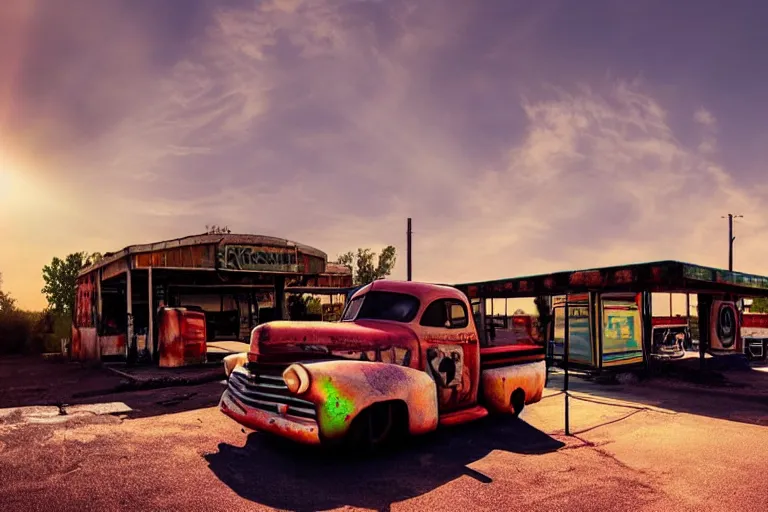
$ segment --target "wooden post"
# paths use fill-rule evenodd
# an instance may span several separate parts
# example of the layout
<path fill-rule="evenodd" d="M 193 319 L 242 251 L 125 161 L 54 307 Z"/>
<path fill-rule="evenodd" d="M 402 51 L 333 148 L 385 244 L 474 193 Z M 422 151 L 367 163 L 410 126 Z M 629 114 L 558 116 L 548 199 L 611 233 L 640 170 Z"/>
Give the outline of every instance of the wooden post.
<path fill-rule="evenodd" d="M 154 317 L 153 298 L 153 278 L 152 269 L 150 266 L 148 269 L 148 329 L 146 339 L 146 346 L 150 355 L 150 359 L 154 359 L 154 353 L 153 336 L 154 322 L 153 315 Z"/>

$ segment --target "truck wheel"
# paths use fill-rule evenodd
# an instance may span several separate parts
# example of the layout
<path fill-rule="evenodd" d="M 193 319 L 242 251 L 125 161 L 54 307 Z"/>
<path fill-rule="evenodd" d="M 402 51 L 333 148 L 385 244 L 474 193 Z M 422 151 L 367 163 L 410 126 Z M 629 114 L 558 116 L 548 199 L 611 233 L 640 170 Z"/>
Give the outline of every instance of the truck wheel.
<path fill-rule="evenodd" d="M 525 405 L 525 393 L 522 388 L 518 388 L 511 394 L 511 405 L 513 412 L 513 417 L 518 417 L 522 411 Z"/>
<path fill-rule="evenodd" d="M 354 452 L 372 452 L 386 444 L 395 429 L 395 416 L 393 404 L 389 403 L 384 403 L 380 404 L 375 404 L 361 412 L 353 421 L 347 434 L 346 443 L 348 449 Z"/>

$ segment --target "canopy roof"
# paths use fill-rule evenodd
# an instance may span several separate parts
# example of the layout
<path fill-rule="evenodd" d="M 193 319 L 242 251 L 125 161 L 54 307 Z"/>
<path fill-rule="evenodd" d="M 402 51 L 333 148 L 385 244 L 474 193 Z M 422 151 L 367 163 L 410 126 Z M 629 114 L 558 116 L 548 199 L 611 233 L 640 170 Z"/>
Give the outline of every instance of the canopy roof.
<path fill-rule="evenodd" d="M 461 284 L 455 286 L 463 291 L 471 298 L 506 298 L 562 295 L 592 291 L 633 292 L 647 291 L 673 293 L 725 293 L 748 297 L 768 297 L 768 277 L 748 274 L 675 261 L 660 261 L 584 270 L 567 271 L 531 276 Z"/>

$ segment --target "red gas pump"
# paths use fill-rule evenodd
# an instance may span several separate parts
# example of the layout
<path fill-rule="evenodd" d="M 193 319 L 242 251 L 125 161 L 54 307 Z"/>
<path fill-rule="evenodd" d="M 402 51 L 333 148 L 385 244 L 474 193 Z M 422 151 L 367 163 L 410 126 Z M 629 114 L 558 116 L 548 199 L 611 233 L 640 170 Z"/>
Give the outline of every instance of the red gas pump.
<path fill-rule="evenodd" d="M 177 367 L 205 363 L 207 347 L 206 321 L 204 312 L 191 310 L 181 307 L 176 308 L 161 308 L 159 315 L 159 336 L 158 340 L 159 350 L 159 367 Z"/>

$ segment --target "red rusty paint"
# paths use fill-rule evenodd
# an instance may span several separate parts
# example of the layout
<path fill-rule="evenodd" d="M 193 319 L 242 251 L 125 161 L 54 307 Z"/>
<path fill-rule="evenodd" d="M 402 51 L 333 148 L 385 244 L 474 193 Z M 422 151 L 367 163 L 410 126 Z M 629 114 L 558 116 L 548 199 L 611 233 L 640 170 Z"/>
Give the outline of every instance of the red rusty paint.
<path fill-rule="evenodd" d="M 73 359 L 79 359 L 80 355 L 81 348 L 81 340 L 80 329 L 73 324 L 71 330 L 71 336 L 72 336 L 70 348 L 70 357 Z"/>
<path fill-rule="evenodd" d="M 81 327 L 79 330 L 80 337 L 79 360 L 84 361 L 94 361 L 99 359 L 99 352 L 98 339 L 95 327 Z"/>
<path fill-rule="evenodd" d="M 655 326 L 666 325 L 664 326 L 675 325 L 687 325 L 687 321 L 686 317 L 677 316 L 673 317 L 665 316 L 657 316 L 652 318 L 652 325 Z"/>
<path fill-rule="evenodd" d="M 319 411 L 326 407 L 335 408 L 337 403 L 327 403 L 328 393 L 326 387 L 330 384 L 334 389 L 335 393 L 348 399 L 352 407 L 344 416 L 343 427 L 337 430 L 323 414 L 318 414 L 318 421 L 321 433 L 327 439 L 343 437 L 352 421 L 361 411 L 376 403 L 398 401 L 404 403 L 408 410 L 408 429 L 411 434 L 421 434 L 436 429 L 438 422 L 438 408 L 435 383 L 425 372 L 392 364 L 355 361 L 323 361 L 303 365 L 310 376 L 311 382 L 309 390 L 301 397 L 316 404 Z"/>
<path fill-rule="evenodd" d="M 743 316 L 743 320 L 742 327 L 759 328 L 768 328 L 768 314 L 754 314 L 744 313 Z"/>
<path fill-rule="evenodd" d="M 555 279 L 552 277 L 548 277 L 544 279 L 543 283 L 545 288 L 547 289 L 551 289 L 555 288 Z"/>
<path fill-rule="evenodd" d="M 521 343 L 481 350 L 471 308 L 463 294 L 455 288 L 412 282 L 377 281 L 355 292 L 353 300 L 373 290 L 409 294 L 419 299 L 421 307 L 413 319 L 407 323 L 366 319 L 344 322 L 308 322 L 276 321 L 261 325 L 253 330 L 247 360 L 256 364 L 255 368 L 283 368 L 287 363 L 302 362 L 296 373 L 306 372 L 310 377 L 309 389 L 296 398 L 315 404 L 319 439 L 341 438 L 361 411 L 376 403 L 398 401 L 407 407 L 410 433 L 417 434 L 437 428 L 439 416 L 447 423 L 475 419 L 488 413 L 479 401 L 489 398 L 479 397 L 482 358 L 489 360 L 483 383 L 504 390 L 504 385 L 525 388 L 528 402 L 539 401 L 544 380 L 538 374 L 543 354 L 542 346 L 530 343 L 532 326 L 531 317 L 518 317 L 512 321 L 525 335 Z M 241 403 L 234 403 L 238 413 L 222 404 L 224 412 L 245 425 L 278 433 L 302 442 L 315 441 L 314 434 L 309 435 L 306 422 L 290 423 L 290 406 L 285 416 L 275 412 L 264 415 Z M 452 329 L 420 325 L 422 314 L 434 300 L 451 299 L 463 303 L 468 313 L 466 327 Z M 226 363 L 236 367 L 237 379 L 241 379 L 240 373 L 250 371 L 245 358 L 237 357 Z"/>
<path fill-rule="evenodd" d="M 618 270 L 614 272 L 614 284 L 628 284 L 634 282 L 634 272 L 630 269 L 624 269 L 622 270 Z"/>
<path fill-rule="evenodd" d="M 277 435 L 282 435 L 300 443 L 314 445 L 320 444 L 319 428 L 315 421 L 296 417 L 282 417 L 257 408 L 248 407 L 225 391 L 221 398 L 219 406 L 222 412 L 239 423 L 251 429 L 267 432 Z"/>
<path fill-rule="evenodd" d="M 474 407 L 457 411 L 442 415 L 439 420 L 439 425 L 443 427 L 453 426 L 478 420 L 488 416 L 488 409 L 479 405 Z"/>
<path fill-rule="evenodd" d="M 118 335 L 100 336 L 99 339 L 99 343 L 101 352 L 101 356 L 124 355 L 126 354 L 126 334 L 116 334 Z"/>
<path fill-rule="evenodd" d="M 95 311 L 95 296 L 96 290 L 94 282 L 94 276 L 90 275 L 77 279 L 75 306 L 75 325 L 78 327 L 94 327 L 93 323 Z"/>
<path fill-rule="evenodd" d="M 159 365 L 163 367 L 176 367 L 195 364 L 200 364 L 206 362 L 206 326 L 204 313 L 196 311 L 190 311 L 183 308 L 163 308 L 159 317 L 158 333 Z"/>
<path fill-rule="evenodd" d="M 664 270 L 662 267 L 654 266 L 652 267 L 651 268 L 651 281 L 655 283 L 661 283 L 663 280 L 664 274 Z"/>
<path fill-rule="evenodd" d="M 511 401 L 512 393 L 519 388 L 525 392 L 525 405 L 540 401 L 542 395 L 546 376 L 546 363 L 541 361 L 520 365 L 504 366 L 499 368 L 487 369 L 482 372 L 482 383 L 485 405 L 490 411 L 498 413 L 512 412 Z"/>

